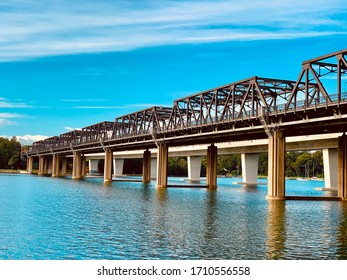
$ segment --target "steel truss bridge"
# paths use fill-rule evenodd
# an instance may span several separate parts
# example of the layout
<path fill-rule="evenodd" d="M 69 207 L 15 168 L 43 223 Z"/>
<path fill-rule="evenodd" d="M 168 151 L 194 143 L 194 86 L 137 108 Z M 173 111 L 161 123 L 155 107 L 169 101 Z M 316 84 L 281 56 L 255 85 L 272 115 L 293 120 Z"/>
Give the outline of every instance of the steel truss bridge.
<path fill-rule="evenodd" d="M 28 156 L 35 156 L 56 154 L 65 155 L 75 152 L 88 153 L 100 152 L 109 149 L 114 151 L 155 148 L 158 144 L 163 143 L 169 146 L 181 146 L 191 144 L 200 144 L 268 138 L 274 131 L 281 130 L 284 136 L 292 136 L 343 132 L 347 131 L 347 94 L 346 90 L 347 78 L 347 49 L 302 62 L 301 71 L 296 81 L 260 77 L 256 76 L 174 100 L 172 107 L 165 107 L 157 106 L 118 117 L 113 121 L 105 121 L 76 130 L 33 143 L 28 152 Z"/>

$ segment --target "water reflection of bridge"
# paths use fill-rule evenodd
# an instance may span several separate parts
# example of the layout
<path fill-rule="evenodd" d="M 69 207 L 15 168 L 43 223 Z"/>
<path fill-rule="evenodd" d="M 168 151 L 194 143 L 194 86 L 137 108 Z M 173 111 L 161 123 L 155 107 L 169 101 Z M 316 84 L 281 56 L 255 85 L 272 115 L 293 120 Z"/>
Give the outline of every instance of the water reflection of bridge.
<path fill-rule="evenodd" d="M 39 174 L 45 173 L 46 160 L 51 161 L 53 177 L 66 170 L 65 156 L 73 155 L 73 178 L 80 178 L 85 172 L 84 155 L 101 152 L 105 152 L 104 181 L 112 181 L 112 163 L 113 153 L 122 151 L 143 150 L 143 182 L 149 182 L 151 175 L 151 149 L 157 148 L 157 187 L 167 187 L 167 164 L 169 148 L 186 146 L 193 144 L 207 144 L 207 188 L 217 188 L 217 143 L 268 139 L 269 171 L 268 198 L 285 199 L 285 162 L 286 138 L 293 136 L 340 133 L 338 140 L 338 196 L 343 199 L 347 199 L 347 140 L 345 135 L 347 120 L 347 93 L 342 91 L 342 82 L 347 74 L 346 49 L 303 62 L 301 71 L 296 81 L 257 77 L 253 77 L 175 100 L 172 108 L 164 107 L 154 107 L 116 118 L 114 122 L 106 121 L 41 141 L 35 142 L 28 153 L 28 170 L 32 170 L 33 158 L 39 158 Z"/>

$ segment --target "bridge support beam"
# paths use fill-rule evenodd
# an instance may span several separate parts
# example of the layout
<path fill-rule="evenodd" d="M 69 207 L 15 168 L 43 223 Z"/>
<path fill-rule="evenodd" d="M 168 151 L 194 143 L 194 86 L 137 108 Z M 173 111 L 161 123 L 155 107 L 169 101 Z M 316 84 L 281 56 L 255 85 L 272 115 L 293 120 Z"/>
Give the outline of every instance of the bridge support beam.
<path fill-rule="evenodd" d="M 59 170 L 60 160 L 58 155 L 54 154 L 53 156 L 52 163 L 52 177 L 58 177 L 60 174 Z"/>
<path fill-rule="evenodd" d="M 150 183 L 151 179 L 151 153 L 148 149 L 144 151 L 143 158 L 142 178 L 142 182 L 145 183 Z"/>
<path fill-rule="evenodd" d="M 216 189 L 217 187 L 217 162 L 218 156 L 217 151 L 217 147 L 212 144 L 212 145 L 209 146 L 207 152 L 207 157 L 206 176 L 206 184 L 208 188 L 212 189 Z"/>
<path fill-rule="evenodd" d="M 259 155 L 258 153 L 244 153 L 240 155 L 242 156 L 241 157 L 242 173 L 243 183 L 249 185 L 256 185 L 257 183 L 258 175 Z"/>
<path fill-rule="evenodd" d="M 188 171 L 188 180 L 193 181 L 198 181 L 200 180 L 201 168 L 201 159 L 203 159 L 199 156 L 189 156 L 187 157 Z"/>
<path fill-rule="evenodd" d="M 269 137 L 268 156 L 268 194 L 267 199 L 276 199 L 281 200 L 285 199 L 285 151 L 286 153 L 285 146 L 285 138 L 281 131 L 273 131 L 271 136 Z"/>
<path fill-rule="evenodd" d="M 104 174 L 104 182 L 111 182 L 112 180 L 112 167 L 113 153 L 111 149 L 106 149 L 105 154 Z"/>
<path fill-rule="evenodd" d="M 82 163 L 82 158 L 80 153 L 78 152 L 74 152 L 73 159 L 73 166 L 72 175 L 72 179 L 81 179 Z"/>
<path fill-rule="evenodd" d="M 28 157 L 27 160 L 27 172 L 30 174 L 34 173 L 33 172 L 33 157 Z"/>
<path fill-rule="evenodd" d="M 325 188 L 322 190 L 337 190 L 338 188 L 338 175 L 336 171 L 337 169 L 338 171 L 338 150 L 329 148 L 330 149 L 323 149 L 323 158 L 324 174 Z"/>
<path fill-rule="evenodd" d="M 166 144 L 159 144 L 157 154 L 157 179 L 156 183 L 157 187 L 167 187 L 168 167 L 168 146 L 167 148 Z"/>
<path fill-rule="evenodd" d="M 113 159 L 113 175 L 117 177 L 119 177 L 123 175 L 123 169 L 124 163 L 124 159 Z"/>
<path fill-rule="evenodd" d="M 342 198 L 343 200 L 347 200 L 347 137 L 344 133 L 343 136 L 339 137 L 338 140 L 338 196 Z"/>
<path fill-rule="evenodd" d="M 45 163 L 46 159 L 45 156 L 39 156 L 39 166 L 38 175 L 43 175 L 45 172 Z"/>

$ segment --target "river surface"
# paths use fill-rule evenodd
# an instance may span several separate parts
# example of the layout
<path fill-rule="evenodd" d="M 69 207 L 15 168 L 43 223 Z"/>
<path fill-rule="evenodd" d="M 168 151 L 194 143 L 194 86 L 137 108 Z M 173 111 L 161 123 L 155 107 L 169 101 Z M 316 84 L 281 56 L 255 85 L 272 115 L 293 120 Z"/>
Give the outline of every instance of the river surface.
<path fill-rule="evenodd" d="M 162 259 L 169 260 L 224 259 L 249 260 L 274 259 L 347 259 L 347 203 L 335 201 L 266 201 L 267 186 L 247 187 L 234 184 L 241 179 L 231 178 L 219 178 L 217 191 L 209 191 L 203 188 L 178 188 L 156 189 L 155 182 L 148 184 L 137 182 L 114 182 L 106 187 L 100 178 L 88 178 L 77 181 L 66 178 L 54 178 L 25 175 L 0 175 L 0 259 L 21 260 L 64 260 L 102 259 L 123 260 Z M 286 195 L 328 195 L 315 189 L 324 186 L 324 182 L 316 181 L 302 182 L 288 179 L 286 186 Z M 182 184 L 182 179 L 170 177 L 169 184 Z"/>

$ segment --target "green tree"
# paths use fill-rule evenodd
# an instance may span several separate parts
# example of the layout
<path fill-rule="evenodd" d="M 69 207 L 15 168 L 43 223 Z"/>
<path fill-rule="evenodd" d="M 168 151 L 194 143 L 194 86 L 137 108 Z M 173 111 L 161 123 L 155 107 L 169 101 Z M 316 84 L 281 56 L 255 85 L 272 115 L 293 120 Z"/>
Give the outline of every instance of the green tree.
<path fill-rule="evenodd" d="M 17 165 L 17 161 L 20 162 L 20 158 L 21 146 L 20 142 L 15 138 L 17 137 L 12 137 L 10 141 L 9 139 L 2 137 L 0 137 L 0 168 L 6 169 L 11 167 L 10 162 L 10 158 L 15 157 L 11 160 L 11 164 Z"/>

